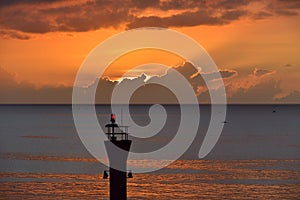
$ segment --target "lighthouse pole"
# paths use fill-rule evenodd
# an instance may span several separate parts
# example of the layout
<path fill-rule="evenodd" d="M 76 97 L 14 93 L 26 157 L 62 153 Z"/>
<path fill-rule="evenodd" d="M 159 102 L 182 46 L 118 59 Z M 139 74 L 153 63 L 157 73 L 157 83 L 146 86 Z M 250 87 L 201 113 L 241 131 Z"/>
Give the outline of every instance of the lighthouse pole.
<path fill-rule="evenodd" d="M 128 133 L 124 133 L 123 131 L 117 132 L 116 131 L 119 127 L 115 122 L 115 116 L 113 113 L 111 116 L 111 123 L 106 125 L 107 130 L 108 139 L 105 143 L 105 145 L 109 160 L 109 166 L 110 164 L 109 171 L 110 193 L 110 200 L 127 200 L 127 161 L 128 155 L 132 141 L 128 139 Z"/>

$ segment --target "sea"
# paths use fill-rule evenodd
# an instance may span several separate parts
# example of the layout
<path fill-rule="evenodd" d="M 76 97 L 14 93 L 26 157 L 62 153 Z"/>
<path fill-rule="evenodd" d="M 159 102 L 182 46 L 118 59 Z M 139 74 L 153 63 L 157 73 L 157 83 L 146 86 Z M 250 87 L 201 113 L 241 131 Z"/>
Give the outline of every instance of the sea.
<path fill-rule="evenodd" d="M 133 171 L 133 178 L 127 178 L 127 199 L 254 199 L 300 199 L 300 105 L 227 105 L 226 120 L 218 122 L 224 125 L 220 138 L 212 150 L 206 157 L 199 159 L 198 153 L 208 128 L 211 117 L 211 105 L 199 105 L 201 115 L 197 135 L 183 155 L 163 168 L 145 173 L 135 173 L 138 169 L 155 167 L 157 163 L 165 161 L 161 159 L 153 160 L 128 160 L 128 169 Z M 0 199 L 109 199 L 109 179 L 103 179 L 103 172 L 107 167 L 91 155 L 81 141 L 74 124 L 72 112 L 72 105 L 0 105 Z M 129 128 L 129 136 L 132 140 L 132 152 L 145 152 L 162 148 L 172 140 L 180 123 L 181 109 L 191 105 L 163 105 L 167 114 L 166 122 L 163 128 L 155 135 L 150 138 L 143 138 L 131 137 Z M 121 118 L 131 117 L 139 126 L 145 126 L 151 122 L 149 115 L 150 105 L 129 105 L 130 116 L 125 115 Z M 95 105 L 99 124 L 103 127 L 109 122 L 111 111 L 110 105 Z M 88 115 L 90 106 L 81 107 Z M 117 121 L 120 122 L 121 113 L 117 113 Z"/>

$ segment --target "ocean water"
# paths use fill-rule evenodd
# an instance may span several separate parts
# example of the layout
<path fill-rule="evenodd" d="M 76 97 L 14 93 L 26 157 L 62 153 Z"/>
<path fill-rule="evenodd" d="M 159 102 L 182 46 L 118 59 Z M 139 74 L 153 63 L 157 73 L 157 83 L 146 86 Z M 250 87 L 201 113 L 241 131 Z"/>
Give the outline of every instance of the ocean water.
<path fill-rule="evenodd" d="M 150 164 L 143 161 L 128 160 L 128 168 L 133 170 L 134 179 L 128 179 L 128 199 L 300 199 L 300 105 L 229 105 L 222 135 L 214 148 L 206 158 L 200 160 L 197 155 L 208 126 L 211 112 L 209 105 L 200 105 L 201 119 L 197 136 L 188 150 L 176 161 L 162 169 L 151 173 L 138 174 L 134 173 L 134 168 L 149 168 L 164 160 L 152 160 Z M 108 199 L 109 183 L 107 179 L 102 179 L 102 172 L 108 168 L 91 156 L 81 142 L 75 128 L 72 116 L 72 107 L 68 105 L 0 105 L 0 199 L 57 199 L 66 198 L 86 199 L 91 198 Z M 170 105 L 164 105 L 168 115 L 166 124 L 160 133 L 150 138 L 142 139 L 133 138 L 132 152 L 145 152 L 161 148 L 173 138 L 179 123 L 180 110 L 178 106 Z M 148 115 L 149 105 L 132 105 L 129 110 L 135 122 L 140 125 L 146 125 L 151 121 Z M 109 120 L 111 111 L 109 106 L 101 105 L 95 107 L 102 128 Z M 89 108 L 83 107 L 88 112 Z"/>

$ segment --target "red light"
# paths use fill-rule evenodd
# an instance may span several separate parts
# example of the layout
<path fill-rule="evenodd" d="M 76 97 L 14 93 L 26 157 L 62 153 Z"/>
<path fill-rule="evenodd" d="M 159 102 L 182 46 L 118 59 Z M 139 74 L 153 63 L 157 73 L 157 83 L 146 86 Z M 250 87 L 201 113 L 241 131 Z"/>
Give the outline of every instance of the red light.
<path fill-rule="evenodd" d="M 111 114 L 111 122 L 114 123 L 115 123 L 115 115 L 113 114 Z"/>

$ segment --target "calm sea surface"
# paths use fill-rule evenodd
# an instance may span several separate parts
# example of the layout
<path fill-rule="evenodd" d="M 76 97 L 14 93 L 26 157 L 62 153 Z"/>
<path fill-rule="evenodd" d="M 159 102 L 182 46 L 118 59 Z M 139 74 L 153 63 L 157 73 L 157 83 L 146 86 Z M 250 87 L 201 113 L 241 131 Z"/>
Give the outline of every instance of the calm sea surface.
<path fill-rule="evenodd" d="M 226 121 L 221 137 L 211 153 L 204 159 L 200 160 L 197 156 L 209 123 L 210 115 L 210 106 L 201 104 L 200 109 L 201 115 L 200 126 L 194 142 L 181 158 L 163 169 L 154 172 L 143 174 L 135 174 L 133 169 L 144 168 L 150 168 L 165 160 L 152 160 L 150 164 L 142 160 L 128 160 L 128 168 L 133 170 L 134 179 L 128 179 L 128 199 L 300 199 L 300 105 L 232 105 L 228 106 Z M 96 160 L 87 152 L 79 138 L 74 125 L 71 106 L 35 105 L 0 105 L 0 199 L 60 199 L 64 198 L 79 199 L 108 199 L 109 183 L 107 179 L 102 179 L 102 172 L 108 168 Z M 165 106 L 168 116 L 165 127 L 156 135 L 147 139 L 133 139 L 132 151 L 143 152 L 159 149 L 172 140 L 180 122 L 180 111 L 179 106 Z M 130 107 L 130 113 L 137 124 L 146 125 L 151 121 L 148 115 L 149 105 L 136 105 Z M 109 106 L 99 106 L 95 108 L 102 128 L 109 120 L 111 111 Z M 88 115 L 90 107 L 81 107 Z"/>

